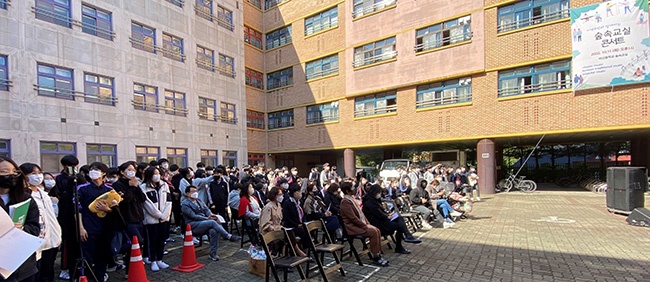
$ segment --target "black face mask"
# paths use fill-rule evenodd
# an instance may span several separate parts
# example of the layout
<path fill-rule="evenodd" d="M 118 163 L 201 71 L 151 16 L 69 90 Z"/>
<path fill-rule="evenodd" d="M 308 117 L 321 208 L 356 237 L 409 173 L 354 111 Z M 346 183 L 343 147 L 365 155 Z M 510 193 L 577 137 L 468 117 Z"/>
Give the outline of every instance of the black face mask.
<path fill-rule="evenodd" d="M 3 188 L 12 188 L 16 186 L 18 182 L 20 174 L 10 174 L 8 175 L 0 175 L 0 187 Z"/>

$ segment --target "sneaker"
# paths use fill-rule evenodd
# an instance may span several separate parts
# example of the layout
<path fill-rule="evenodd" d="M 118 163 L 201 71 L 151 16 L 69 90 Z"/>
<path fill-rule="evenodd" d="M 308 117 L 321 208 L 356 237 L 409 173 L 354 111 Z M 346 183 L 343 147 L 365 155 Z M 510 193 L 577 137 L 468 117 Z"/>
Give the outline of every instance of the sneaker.
<path fill-rule="evenodd" d="M 453 226 L 453 223 L 445 222 L 443 224 L 443 228 L 445 229 L 449 228 Z"/>
<path fill-rule="evenodd" d="M 194 238 L 193 239 L 193 243 L 194 245 L 198 245 L 200 242 L 198 239 Z"/>
<path fill-rule="evenodd" d="M 165 255 L 169 254 L 169 251 L 168 250 L 164 250 L 163 255 Z"/>
<path fill-rule="evenodd" d="M 423 223 L 422 224 L 422 228 L 420 229 L 427 230 L 427 231 L 433 229 L 433 227 L 429 224 L 425 222 Z"/>
<path fill-rule="evenodd" d="M 373 260 L 376 264 L 383 267 L 384 266 L 388 266 L 390 262 L 381 256 L 376 256 L 378 257 L 374 257 Z"/>
<path fill-rule="evenodd" d="M 396 247 L 395 252 L 395 253 L 404 254 L 410 254 L 411 252 L 411 251 L 403 247 Z"/>
<path fill-rule="evenodd" d="M 450 216 L 455 217 L 459 217 L 463 215 L 463 214 L 457 211 L 452 211 L 450 214 Z"/>
<path fill-rule="evenodd" d="M 158 267 L 157 261 L 156 263 L 155 261 L 151 263 L 151 270 L 154 272 L 156 272 L 160 270 L 159 265 Z"/>
<path fill-rule="evenodd" d="M 151 264 L 151 262 L 148 257 L 144 257 L 143 260 L 144 263 L 147 264 Z"/>
<path fill-rule="evenodd" d="M 202 238 L 203 241 L 209 241 L 209 237 L 207 235 L 203 235 Z"/>
<path fill-rule="evenodd" d="M 110 267 L 109 266 L 106 270 L 106 272 L 113 272 L 127 268 L 124 266 L 126 265 L 121 264 L 117 264 L 117 265 Z"/>
<path fill-rule="evenodd" d="M 415 244 L 418 244 L 422 242 L 420 239 L 416 238 L 411 235 L 404 238 L 404 242 Z"/>
<path fill-rule="evenodd" d="M 165 242 L 167 243 L 168 242 L 176 242 L 176 240 L 171 237 L 167 238 Z"/>
<path fill-rule="evenodd" d="M 219 259 L 220 259 L 218 255 L 209 255 L 209 259 L 213 261 L 219 261 Z"/>
<path fill-rule="evenodd" d="M 480 202 L 481 201 L 482 201 L 480 197 L 476 197 L 476 201 Z"/>
<path fill-rule="evenodd" d="M 106 282 L 108 281 L 109 277 L 108 273 L 106 273 L 105 272 L 103 281 Z"/>
<path fill-rule="evenodd" d="M 159 268 L 162 269 L 168 269 L 169 267 L 169 265 L 164 262 L 161 260 L 156 262 Z"/>
<path fill-rule="evenodd" d="M 70 277 L 69 270 L 62 270 L 59 275 L 59 279 L 68 280 L 70 280 Z"/>
<path fill-rule="evenodd" d="M 239 236 L 235 235 L 231 235 L 231 237 L 229 239 L 230 241 L 235 242 L 239 241 L 242 238 Z"/>
<path fill-rule="evenodd" d="M 445 223 L 448 223 L 453 225 L 454 223 L 454 221 L 450 218 L 446 218 L 445 221 Z"/>

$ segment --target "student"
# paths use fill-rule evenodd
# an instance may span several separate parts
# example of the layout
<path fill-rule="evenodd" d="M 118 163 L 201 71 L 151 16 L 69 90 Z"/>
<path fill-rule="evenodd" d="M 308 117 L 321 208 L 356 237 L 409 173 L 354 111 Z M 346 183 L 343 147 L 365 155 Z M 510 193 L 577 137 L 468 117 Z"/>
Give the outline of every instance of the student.
<path fill-rule="evenodd" d="M 289 186 L 288 193 L 288 197 L 284 198 L 282 204 L 281 202 L 283 217 L 283 226 L 287 229 L 290 236 L 296 236 L 300 238 L 303 245 L 308 244 L 308 236 L 303 222 L 304 218 L 304 213 L 301 202 L 302 196 L 301 187 L 294 183 Z M 307 256 L 299 245 L 295 249 L 298 256 Z"/>
<path fill-rule="evenodd" d="M 167 221 L 168 223 L 170 218 L 172 205 L 170 191 L 167 183 L 161 180 L 160 170 L 155 167 L 150 167 L 145 170 L 143 182 L 140 187 L 141 191 L 147 196 L 144 205 L 144 225 L 146 229 L 149 258 L 151 265 L 151 270 L 155 272 L 160 270 L 169 268 L 169 265 L 162 261 L 164 250 L 165 241 L 167 237 L 168 229 Z"/>
<path fill-rule="evenodd" d="M 50 191 L 50 194 L 58 198 L 59 206 L 59 211 L 58 220 L 62 230 L 61 271 L 59 278 L 66 280 L 70 280 L 70 269 L 74 267 L 79 256 L 79 244 L 76 232 L 75 221 L 75 210 L 73 202 L 74 196 L 74 192 L 77 186 L 86 183 L 85 179 L 81 174 L 77 174 L 77 168 L 79 161 L 74 155 L 66 155 L 60 161 L 63 168 L 59 175 L 56 176 L 55 180 L 56 184 L 54 189 Z"/>
<path fill-rule="evenodd" d="M 239 201 L 236 211 L 239 213 L 236 215 L 242 219 L 242 224 L 248 228 L 250 234 L 248 234 L 251 239 L 251 243 L 254 245 L 258 245 L 257 237 L 255 232 L 259 228 L 258 224 L 261 212 L 261 205 L 259 200 L 255 195 L 255 191 L 252 182 L 250 182 L 245 189 L 241 184 L 235 184 L 235 188 L 240 190 L 240 194 L 238 195 Z"/>
<path fill-rule="evenodd" d="M 330 234 L 330 237 L 338 240 L 342 239 L 341 226 L 337 217 L 333 215 L 326 205 L 324 201 L 320 198 L 320 193 L 316 184 L 308 184 L 306 190 L 308 191 L 308 195 L 304 202 L 304 206 L 305 220 L 310 221 L 323 219 L 325 222 L 326 228 Z"/>
<path fill-rule="evenodd" d="M 56 218 L 53 204 L 51 199 L 42 187 L 44 176 L 41 169 L 38 165 L 31 163 L 24 163 L 19 167 L 22 173 L 31 193 L 32 198 L 37 204 L 40 216 L 39 215 L 40 232 L 39 237 L 45 240 L 44 244 L 36 251 L 37 264 L 39 271 L 36 281 L 50 282 L 54 281 L 54 264 L 59 247 L 61 243 L 61 228 Z"/>
<path fill-rule="evenodd" d="M 9 213 L 9 206 L 23 202 L 31 198 L 29 193 L 26 192 L 26 188 L 24 184 L 23 176 L 17 164 L 11 159 L 4 157 L 0 157 L 0 207 Z M 37 272 L 36 254 L 32 254 L 12 275 L 5 279 L 0 276 L 0 281 L 23 281 L 30 282 L 35 281 L 35 276 Z M 36 201 L 31 200 L 26 217 L 25 223 L 22 225 L 19 223 L 14 223 L 15 227 L 31 235 L 36 236 L 40 235 L 39 214 L 38 207 Z M 4 253 L 0 255 L 5 260 L 10 254 Z"/>

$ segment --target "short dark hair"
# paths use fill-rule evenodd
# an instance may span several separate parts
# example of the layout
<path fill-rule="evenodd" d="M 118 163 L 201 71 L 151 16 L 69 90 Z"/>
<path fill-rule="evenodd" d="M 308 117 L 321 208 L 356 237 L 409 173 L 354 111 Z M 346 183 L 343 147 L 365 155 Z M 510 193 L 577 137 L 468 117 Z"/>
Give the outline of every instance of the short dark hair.
<path fill-rule="evenodd" d="M 133 163 L 133 162 L 128 161 L 123 163 L 118 167 L 118 169 L 120 172 L 124 172 L 129 166 L 133 166 L 135 170 L 136 166 Z"/>
<path fill-rule="evenodd" d="M 41 172 L 42 174 L 42 169 L 37 164 L 31 163 L 24 163 L 20 165 L 19 168 L 23 175 L 26 176 L 34 171 L 35 168 L 38 168 Z"/>
<path fill-rule="evenodd" d="M 101 162 L 94 162 L 90 164 L 89 169 L 89 170 L 93 170 L 94 169 L 99 170 L 104 173 L 106 174 L 108 171 L 108 166 L 105 164 Z"/>
<path fill-rule="evenodd" d="M 151 166 L 157 166 L 159 165 L 158 161 L 154 160 L 150 161 L 148 165 Z"/>
<path fill-rule="evenodd" d="M 77 157 L 73 155 L 65 155 L 60 161 L 63 166 L 77 166 L 79 163 L 79 161 Z"/>
<path fill-rule="evenodd" d="M 180 170 L 179 169 L 180 167 L 176 164 L 172 164 L 171 166 L 170 164 L 169 170 L 173 172 L 174 171 Z"/>
<path fill-rule="evenodd" d="M 193 185 L 190 185 L 185 188 L 185 193 L 189 193 L 192 187 L 193 188 L 197 189 L 197 187 Z"/>
<path fill-rule="evenodd" d="M 280 187 L 276 186 L 275 186 L 268 192 L 267 197 L 267 199 L 270 201 L 274 201 L 276 200 L 278 195 L 281 191 Z"/>
<path fill-rule="evenodd" d="M 6 161 L 13 165 L 15 171 L 19 178 L 14 186 L 15 187 L 5 187 L 9 189 L 10 202 L 14 202 L 12 200 L 16 202 L 23 202 L 29 198 L 29 194 L 27 194 L 27 188 L 22 178 L 23 177 L 22 172 L 17 164 L 12 159 L 5 157 L 0 156 L 0 163 Z"/>
<path fill-rule="evenodd" d="M 157 161 L 158 165 L 161 165 L 166 162 L 169 163 L 168 159 L 164 158 L 162 158 Z"/>
<path fill-rule="evenodd" d="M 289 191 L 289 195 L 292 196 L 296 192 L 300 192 L 301 190 L 301 186 L 300 186 L 295 183 L 291 183 L 288 190 Z"/>
<path fill-rule="evenodd" d="M 353 189 L 353 187 L 352 183 L 348 182 L 342 182 L 340 188 L 341 186 L 341 191 L 345 194 L 351 194 Z"/>
<path fill-rule="evenodd" d="M 107 175 L 119 175 L 120 173 L 119 169 L 116 167 L 110 167 L 108 170 Z"/>
<path fill-rule="evenodd" d="M 333 183 L 327 188 L 327 192 L 330 193 L 334 194 L 332 193 L 334 193 L 340 188 L 338 184 L 337 183 Z"/>
<path fill-rule="evenodd" d="M 189 168 L 180 168 L 179 170 L 179 174 L 182 175 L 182 176 L 184 179 L 189 172 L 190 172 Z"/>
<path fill-rule="evenodd" d="M 196 165 L 197 168 L 200 168 L 205 167 L 205 164 L 202 162 L 198 162 Z"/>
<path fill-rule="evenodd" d="M 214 167 L 212 166 L 208 166 L 204 169 L 207 170 L 214 170 Z"/>

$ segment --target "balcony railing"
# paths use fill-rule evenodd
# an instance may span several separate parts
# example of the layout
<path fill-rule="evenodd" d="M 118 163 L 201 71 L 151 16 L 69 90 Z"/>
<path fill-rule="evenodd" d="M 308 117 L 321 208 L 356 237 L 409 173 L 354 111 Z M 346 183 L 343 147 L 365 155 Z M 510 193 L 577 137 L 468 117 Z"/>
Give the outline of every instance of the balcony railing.
<path fill-rule="evenodd" d="M 158 112 L 158 111 L 161 106 L 156 104 L 145 103 L 133 100 L 131 100 L 131 103 L 134 107 L 136 109 L 154 112 Z"/>
<path fill-rule="evenodd" d="M 208 113 L 204 113 L 199 111 L 198 113 L 199 119 L 215 121 L 218 119 L 218 116 L 214 114 Z"/>
<path fill-rule="evenodd" d="M 534 84 L 518 86 L 515 87 L 501 88 L 498 91 L 498 96 L 501 97 L 513 96 L 516 95 L 532 93 L 548 91 L 564 89 L 568 89 L 572 87 L 571 80 L 561 80 L 558 81 L 543 83 Z"/>
<path fill-rule="evenodd" d="M 415 44 L 414 48 L 416 52 L 426 51 L 427 50 L 446 46 L 449 45 L 469 40 L 473 37 L 473 32 L 468 32 L 470 33 L 465 33 L 454 36 L 447 37 L 440 40 L 436 40 L 422 43 L 423 44 Z"/>
<path fill-rule="evenodd" d="M 236 124 L 237 122 L 237 118 L 229 118 L 229 117 L 225 115 L 221 115 L 217 118 L 222 122 L 232 124 Z"/>
<path fill-rule="evenodd" d="M 534 16 L 530 18 L 518 20 L 511 22 L 503 24 L 497 25 L 497 31 L 499 33 L 517 29 L 533 25 L 539 24 L 556 20 L 569 17 L 569 9 L 562 9 L 551 13 Z"/>
<path fill-rule="evenodd" d="M 355 68 L 379 62 L 396 58 L 397 54 L 397 51 L 389 51 L 391 52 L 386 52 L 378 55 L 366 58 L 359 60 L 355 60 L 353 63 L 353 67 Z"/>
<path fill-rule="evenodd" d="M 156 50 L 160 48 L 155 45 L 155 42 L 149 43 L 146 42 L 142 40 L 136 39 L 129 37 L 129 41 L 132 45 L 132 47 L 138 49 L 149 52 L 154 53 L 156 53 Z"/>
<path fill-rule="evenodd" d="M 331 28 L 338 26 L 338 21 L 334 22 L 330 21 L 324 23 L 314 24 L 313 24 L 305 29 L 305 36 L 315 33 Z"/>
<path fill-rule="evenodd" d="M 217 21 L 218 25 L 223 27 L 231 31 L 235 30 L 234 29 L 234 25 L 232 22 L 232 20 L 225 19 L 221 17 L 217 17 Z"/>
<path fill-rule="evenodd" d="M 233 79 L 236 75 L 235 71 L 231 69 L 233 68 L 232 67 L 228 67 L 217 65 L 216 68 L 220 73 L 221 74 L 226 76 L 233 77 Z"/>
<path fill-rule="evenodd" d="M 195 60 L 198 67 L 211 71 L 213 71 L 215 70 L 215 66 L 213 63 L 202 60 L 198 59 Z"/>
<path fill-rule="evenodd" d="M 416 102 L 416 108 L 426 108 L 438 106 L 443 105 L 453 104 L 467 102 L 471 101 L 472 97 L 471 93 L 467 94 L 464 94 L 460 96 L 456 95 L 457 96 L 445 97 L 435 98 L 431 100 L 422 100 Z"/>
<path fill-rule="evenodd" d="M 177 51 L 166 48 L 162 47 L 164 48 L 157 47 L 158 50 L 162 53 L 164 57 L 172 59 L 177 61 L 184 62 L 186 58 L 186 57 L 181 51 Z"/>
<path fill-rule="evenodd" d="M 283 121 L 278 122 L 271 120 L 269 120 L 269 124 L 268 125 L 269 129 L 275 129 L 291 127 L 295 126 L 293 121 L 287 121 L 281 122 Z"/>
<path fill-rule="evenodd" d="M 272 90 L 274 89 L 283 87 L 293 85 L 293 83 L 292 79 L 290 80 L 280 81 L 272 83 L 271 82 L 267 82 L 267 90 Z"/>
<path fill-rule="evenodd" d="M 40 85 L 34 84 L 33 89 L 37 91 L 38 95 L 53 97 L 67 99 L 74 100 L 75 96 L 76 96 L 74 90 L 69 89 L 65 89 L 59 88 Z"/>
<path fill-rule="evenodd" d="M 197 16 L 201 17 L 210 21 L 213 21 L 214 17 L 214 16 L 211 12 L 203 10 L 202 8 L 206 6 L 194 5 L 194 9 Z"/>
<path fill-rule="evenodd" d="M 338 67 L 336 68 L 329 69 L 325 70 L 322 70 L 317 72 L 311 73 L 313 74 L 306 75 L 306 80 L 310 80 L 315 78 L 322 77 L 326 76 L 331 74 L 338 73 Z"/>
<path fill-rule="evenodd" d="M 380 2 L 379 2 L 367 7 L 364 7 L 353 12 L 352 14 L 353 18 L 355 18 L 377 11 L 396 4 L 397 0 L 385 0 Z M 365 1 L 369 1 L 371 0 L 367 0 Z"/>
<path fill-rule="evenodd" d="M 333 121 L 338 121 L 339 119 L 339 115 L 328 115 L 330 116 L 325 116 L 309 117 L 306 119 L 306 123 L 309 124 L 323 123 Z"/>
<path fill-rule="evenodd" d="M 32 12 L 36 14 L 36 18 L 40 19 L 56 24 L 68 27 L 71 27 L 74 21 L 69 17 L 58 14 L 51 10 L 40 7 L 32 6 L 31 8 Z"/>
<path fill-rule="evenodd" d="M 8 90 L 9 88 L 13 86 L 13 82 L 11 80 L 5 79 L 0 78 L 0 90 Z"/>
<path fill-rule="evenodd" d="M 356 117 L 360 117 L 376 115 L 395 112 L 397 111 L 397 105 L 391 105 L 391 106 L 372 108 L 373 109 L 361 110 L 362 111 L 355 110 L 354 115 Z"/>

